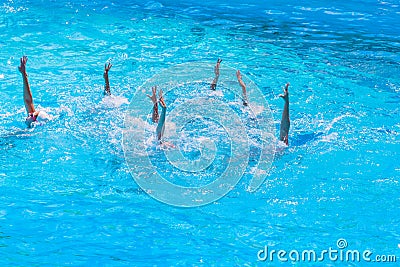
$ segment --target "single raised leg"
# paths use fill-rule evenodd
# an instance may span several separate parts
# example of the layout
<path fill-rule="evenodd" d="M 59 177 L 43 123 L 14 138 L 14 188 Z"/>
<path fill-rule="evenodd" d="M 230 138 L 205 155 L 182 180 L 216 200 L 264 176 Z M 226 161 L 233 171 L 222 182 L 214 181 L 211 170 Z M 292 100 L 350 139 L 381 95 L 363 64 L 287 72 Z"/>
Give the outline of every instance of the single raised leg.
<path fill-rule="evenodd" d="M 111 63 L 106 63 L 104 69 L 103 77 L 105 81 L 104 95 L 111 95 L 110 86 L 109 82 L 108 71 L 111 69 L 112 65 Z"/>
<path fill-rule="evenodd" d="M 220 64 L 222 61 L 222 59 L 218 59 L 215 67 L 214 68 L 215 77 L 212 82 L 210 86 L 210 87 L 212 90 L 216 90 L 216 88 L 219 77 L 220 71 L 219 73 Z"/>
<path fill-rule="evenodd" d="M 238 71 L 236 73 L 239 84 L 240 85 L 242 89 L 242 93 L 243 105 L 247 106 L 248 105 L 248 101 L 247 96 L 246 86 L 243 81 L 242 78 L 242 74 L 241 76 L 240 70 L 236 70 Z"/>
<path fill-rule="evenodd" d="M 284 89 L 284 94 L 281 94 L 280 97 L 284 99 L 285 102 L 283 111 L 282 116 L 280 128 L 280 140 L 284 142 L 287 146 L 288 144 L 288 135 L 290 127 L 289 108 L 289 95 L 288 88 L 290 84 L 288 83 L 287 83 Z"/>
<path fill-rule="evenodd" d="M 165 121 L 166 111 L 167 107 L 162 94 L 162 90 L 160 90 L 159 95 L 159 99 L 162 110 L 160 118 L 158 122 L 157 128 L 156 130 L 157 138 L 160 142 L 163 135 L 165 127 Z"/>

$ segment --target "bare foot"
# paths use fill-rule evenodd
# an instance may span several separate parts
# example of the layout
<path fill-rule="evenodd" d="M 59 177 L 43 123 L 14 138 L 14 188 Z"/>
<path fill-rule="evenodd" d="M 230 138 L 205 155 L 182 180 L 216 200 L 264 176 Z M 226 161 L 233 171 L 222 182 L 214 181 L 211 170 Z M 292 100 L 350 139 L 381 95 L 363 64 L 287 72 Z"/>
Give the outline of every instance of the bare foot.
<path fill-rule="evenodd" d="M 288 88 L 290 84 L 291 83 L 287 83 L 284 89 L 283 88 L 284 94 L 281 94 L 278 96 L 282 98 L 286 101 L 284 102 L 289 102 L 289 95 Z"/>
<path fill-rule="evenodd" d="M 242 76 L 240 70 L 237 70 L 236 75 L 239 82 L 239 84 L 242 80 Z"/>
<path fill-rule="evenodd" d="M 107 62 L 105 65 L 103 77 L 104 77 L 105 79 L 106 75 L 108 75 L 108 71 L 111 69 L 112 65 L 109 61 L 108 65 Z"/>
<path fill-rule="evenodd" d="M 21 74 L 26 75 L 26 64 L 28 60 L 28 57 L 27 56 L 23 56 L 20 60 L 20 64 L 21 63 L 19 67 L 18 68 Z"/>
<path fill-rule="evenodd" d="M 151 97 L 148 93 L 147 96 L 152 100 L 153 104 L 156 104 L 157 102 L 157 98 L 156 94 L 157 86 L 153 86 L 152 89 L 152 93 Z"/>

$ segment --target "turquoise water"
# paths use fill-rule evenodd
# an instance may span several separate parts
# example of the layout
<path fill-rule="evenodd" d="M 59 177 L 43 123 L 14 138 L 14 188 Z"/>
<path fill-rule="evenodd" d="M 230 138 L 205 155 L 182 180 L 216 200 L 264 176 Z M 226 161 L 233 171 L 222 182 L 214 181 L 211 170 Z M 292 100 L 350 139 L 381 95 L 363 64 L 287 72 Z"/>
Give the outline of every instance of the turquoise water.
<path fill-rule="evenodd" d="M 0 118 L 0 163 L 0 262 L 2 266 L 76 266 L 93 264 L 103 266 L 271 266 L 292 264 L 257 260 L 257 253 L 267 245 L 272 249 L 314 249 L 320 251 L 335 246 L 338 239 L 345 238 L 350 249 L 370 250 L 376 255 L 400 255 L 399 177 L 400 29 L 400 3 L 396 1 L 363 1 L 350 1 L 309 1 L 303 4 L 287 1 L 250 1 L 246 3 L 214 1 L 154 2 L 126 1 L 115 3 L 103 1 L 3 1 L 0 5 Z M 206 206 L 188 209 L 172 207 L 154 200 L 136 184 L 125 161 L 122 140 L 125 113 L 136 90 L 152 76 L 180 63 L 195 62 L 214 63 L 219 56 L 223 65 L 236 68 L 259 86 L 269 104 L 278 134 L 283 101 L 277 97 L 286 82 L 290 82 L 291 114 L 290 147 L 276 156 L 265 182 L 254 194 L 247 191 L 248 173 L 227 196 Z M 54 117 L 45 125 L 26 130 L 24 122 L 26 116 L 22 98 L 22 82 L 17 67 L 23 53 L 29 57 L 27 68 L 36 106 Z M 103 97 L 103 66 L 108 59 L 114 64 L 110 72 L 112 97 Z M 300 266 L 359 266 L 360 263 L 327 260 L 322 263 L 299 263 Z M 203 131 L 199 133 L 223 139 L 224 133 Z M 394 262 L 383 266 L 397 266 Z"/>

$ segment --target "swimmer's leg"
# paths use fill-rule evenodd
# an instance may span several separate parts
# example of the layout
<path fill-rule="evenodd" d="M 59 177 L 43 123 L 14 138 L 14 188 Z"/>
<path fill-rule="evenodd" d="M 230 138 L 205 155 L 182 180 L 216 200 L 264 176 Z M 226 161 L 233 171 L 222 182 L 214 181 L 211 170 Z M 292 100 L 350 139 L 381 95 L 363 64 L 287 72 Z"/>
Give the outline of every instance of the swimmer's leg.
<path fill-rule="evenodd" d="M 153 106 L 152 119 L 153 122 L 156 123 L 159 121 L 158 105 L 156 102 Z"/>
<path fill-rule="evenodd" d="M 23 82 L 23 96 L 26 110 L 28 114 L 32 114 L 36 112 L 35 111 L 32 94 L 31 91 L 28 79 L 28 76 L 26 72 L 26 64 L 28 59 L 27 56 L 23 56 L 20 60 L 20 65 L 18 68 L 21 74 L 22 74 Z"/>
<path fill-rule="evenodd" d="M 156 94 L 157 87 L 155 86 L 153 87 L 152 88 L 152 96 L 151 96 L 147 94 L 147 96 L 151 99 L 153 103 L 153 107 L 152 120 L 154 123 L 157 123 L 159 120 L 158 106 Z"/>
<path fill-rule="evenodd" d="M 160 141 L 163 135 L 165 127 L 165 122 L 166 110 L 167 108 L 164 100 L 162 94 L 162 90 L 160 90 L 160 97 L 159 101 L 162 108 L 161 116 L 160 116 L 156 130 L 157 140 Z"/>
<path fill-rule="evenodd" d="M 112 65 L 109 61 L 108 65 L 106 62 L 104 70 L 103 77 L 105 81 L 104 95 L 111 95 L 110 86 L 109 82 L 108 71 L 111 69 Z"/>
<path fill-rule="evenodd" d="M 242 89 L 243 105 L 247 106 L 248 104 L 247 93 L 246 89 L 246 85 L 244 83 L 242 79 L 242 74 L 241 76 L 240 70 L 236 70 L 238 71 L 236 73 L 239 84 L 240 85 Z"/>
<path fill-rule="evenodd" d="M 166 107 L 162 106 L 162 110 L 161 114 L 160 119 L 158 122 L 157 128 L 156 131 L 157 136 L 157 140 L 160 141 L 163 135 L 165 127 L 165 121 Z"/>
<path fill-rule="evenodd" d="M 288 88 L 290 84 L 288 83 L 287 83 L 284 90 L 284 94 L 280 95 L 280 97 L 284 99 L 285 103 L 284 108 L 282 115 L 281 123 L 280 128 L 280 141 L 283 141 L 287 146 L 288 144 L 288 135 L 290 127 L 289 108 L 289 97 Z"/>
<path fill-rule="evenodd" d="M 217 83 L 219 78 L 219 76 L 220 72 L 219 74 L 220 63 L 222 62 L 222 59 L 218 59 L 216 65 L 214 69 L 215 77 L 212 82 L 210 86 L 210 87 L 212 90 L 216 90 Z"/>

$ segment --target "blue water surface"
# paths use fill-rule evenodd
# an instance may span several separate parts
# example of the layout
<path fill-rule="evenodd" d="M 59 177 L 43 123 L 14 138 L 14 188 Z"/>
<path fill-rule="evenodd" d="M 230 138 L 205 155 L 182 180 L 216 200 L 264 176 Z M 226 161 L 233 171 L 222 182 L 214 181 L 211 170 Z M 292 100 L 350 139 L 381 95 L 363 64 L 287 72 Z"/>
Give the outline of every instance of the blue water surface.
<path fill-rule="evenodd" d="M 271 249 L 296 250 L 337 248 L 336 240 L 345 238 L 349 249 L 370 250 L 376 255 L 395 255 L 400 262 L 400 115 L 400 2 L 395 0 L 335 1 L 224 1 L 86 1 L 4 0 L 0 4 L 0 193 L 0 266 L 184 266 L 289 266 L 296 262 L 258 261 L 257 252 L 267 246 Z M 137 88 L 154 75 L 179 63 L 205 61 L 213 64 L 219 56 L 223 64 L 237 68 L 260 87 L 271 108 L 278 134 L 283 102 L 278 96 L 286 82 L 290 82 L 290 107 L 291 125 L 288 148 L 277 154 L 265 182 L 255 193 L 247 192 L 248 175 L 225 197 L 206 206 L 195 208 L 177 208 L 156 201 L 139 188 L 132 177 L 125 161 L 122 140 L 125 112 Z M 21 55 L 28 55 L 27 69 L 36 107 L 45 111 L 53 117 L 47 124 L 27 130 L 24 121 L 26 116 L 22 95 L 22 80 L 17 68 Z M 113 65 L 110 74 L 112 97 L 103 97 L 103 64 L 110 60 Z M 365 263 L 326 260 L 322 262 L 299 262 L 299 266 L 361 266 Z M 223 133 L 207 131 L 207 121 L 197 121 L 204 134 L 223 138 Z M 383 266 L 396 266 L 395 262 Z M 174 172 L 171 166 L 166 172 Z"/>

